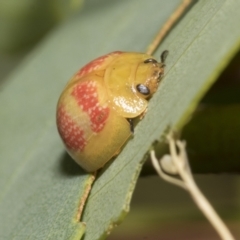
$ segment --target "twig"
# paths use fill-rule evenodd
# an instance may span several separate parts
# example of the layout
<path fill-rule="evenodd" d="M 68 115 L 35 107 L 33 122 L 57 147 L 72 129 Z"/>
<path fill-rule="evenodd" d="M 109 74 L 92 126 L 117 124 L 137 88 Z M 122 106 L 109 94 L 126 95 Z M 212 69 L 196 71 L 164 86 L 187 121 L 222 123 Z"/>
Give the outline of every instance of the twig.
<path fill-rule="evenodd" d="M 181 141 L 175 141 L 171 134 L 167 138 L 169 143 L 170 151 L 170 159 L 168 156 L 168 161 L 170 161 L 167 166 L 165 163 L 163 166 L 162 161 L 167 158 L 165 157 L 159 161 L 156 158 L 154 151 L 151 151 L 151 156 L 152 162 L 156 170 L 161 177 L 165 180 L 181 187 L 187 190 L 190 194 L 197 205 L 209 221 L 213 226 L 219 235 L 223 240 L 234 240 L 234 238 L 224 223 L 215 211 L 204 195 L 202 193 L 197 186 L 193 178 L 187 156 L 185 148 L 186 146 L 185 142 Z M 167 174 L 174 174 L 172 173 L 178 174 L 182 180 L 177 179 Z M 180 153 L 176 152 L 178 147 L 179 152 Z"/>
<path fill-rule="evenodd" d="M 169 18 L 158 33 L 154 40 L 153 41 L 149 46 L 146 52 L 147 54 L 152 55 L 155 51 L 164 38 L 172 27 L 182 15 L 186 8 L 191 4 L 192 0 L 183 0 L 181 4 L 179 6 Z"/>

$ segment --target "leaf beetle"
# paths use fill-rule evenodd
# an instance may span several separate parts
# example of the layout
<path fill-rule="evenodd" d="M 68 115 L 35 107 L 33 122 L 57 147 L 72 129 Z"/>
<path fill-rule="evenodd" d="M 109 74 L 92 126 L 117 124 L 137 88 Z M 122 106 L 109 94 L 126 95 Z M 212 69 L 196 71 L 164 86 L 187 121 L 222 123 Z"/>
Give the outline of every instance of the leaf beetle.
<path fill-rule="evenodd" d="M 141 117 L 145 114 L 147 107 L 149 98 L 155 93 L 164 74 L 165 61 L 168 51 L 164 51 L 161 56 L 161 63 L 151 56 L 143 53 L 126 52 L 116 51 L 100 57 L 92 61 L 79 70 L 70 80 L 63 91 L 58 101 L 56 118 L 58 131 L 69 154 L 80 166 L 88 172 L 93 172 L 104 166 L 104 164 L 119 153 L 123 145 L 133 133 L 133 119 Z"/>

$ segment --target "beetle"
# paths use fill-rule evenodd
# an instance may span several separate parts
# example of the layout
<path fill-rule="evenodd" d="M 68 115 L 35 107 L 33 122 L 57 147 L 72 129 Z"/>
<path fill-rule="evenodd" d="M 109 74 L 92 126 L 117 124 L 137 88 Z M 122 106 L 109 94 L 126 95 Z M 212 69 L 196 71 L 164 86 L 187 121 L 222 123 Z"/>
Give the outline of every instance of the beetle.
<path fill-rule="evenodd" d="M 124 144 L 130 137 L 133 133 L 133 119 L 143 117 L 146 111 L 149 99 L 157 89 L 164 73 L 165 61 L 168 51 L 164 51 L 161 56 L 161 63 L 151 56 L 143 53 L 127 52 L 116 51 L 100 57 L 92 61 L 79 70 L 70 80 L 63 91 L 58 101 L 56 118 L 58 131 L 69 154 L 80 166 L 88 172 L 93 172 L 104 166 L 104 164 L 118 154 Z"/>

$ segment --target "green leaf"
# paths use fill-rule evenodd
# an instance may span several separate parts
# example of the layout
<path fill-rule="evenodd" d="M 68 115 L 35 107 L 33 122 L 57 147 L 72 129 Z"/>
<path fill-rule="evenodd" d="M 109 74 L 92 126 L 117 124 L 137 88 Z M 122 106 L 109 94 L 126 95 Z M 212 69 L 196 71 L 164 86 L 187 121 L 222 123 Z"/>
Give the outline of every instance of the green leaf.
<path fill-rule="evenodd" d="M 118 222 L 122 220 L 129 210 L 129 205 L 136 181 L 143 162 L 143 158 L 153 142 L 161 136 L 168 126 L 181 125 L 196 105 L 198 100 L 209 87 L 239 48 L 240 42 L 239 14 L 240 2 L 232 0 L 206 1 L 197 1 L 166 38 L 155 55 L 159 55 L 165 48 L 171 52 L 167 60 L 167 73 L 159 89 L 150 102 L 148 112 L 135 129 L 134 138 L 130 140 L 118 157 L 99 172 L 84 210 L 81 224 L 77 218 L 79 207 L 84 200 L 84 194 L 91 181 L 91 175 L 85 173 L 66 155 L 55 126 L 55 108 L 58 97 L 68 79 L 83 65 L 96 57 L 114 50 L 137 51 L 144 52 L 160 28 L 181 1 L 154 0 L 146 1 L 112 1 L 108 0 L 102 1 L 93 0 L 87 2 L 82 13 L 70 19 L 52 33 L 29 55 L 18 69 L 5 81 L 0 94 L 0 109 L 1 133 L 0 150 L 1 154 L 0 169 L 1 180 L 0 185 L 0 238 L 8 239 L 80 239 L 84 232 L 86 223 L 85 240 L 104 238 Z"/>

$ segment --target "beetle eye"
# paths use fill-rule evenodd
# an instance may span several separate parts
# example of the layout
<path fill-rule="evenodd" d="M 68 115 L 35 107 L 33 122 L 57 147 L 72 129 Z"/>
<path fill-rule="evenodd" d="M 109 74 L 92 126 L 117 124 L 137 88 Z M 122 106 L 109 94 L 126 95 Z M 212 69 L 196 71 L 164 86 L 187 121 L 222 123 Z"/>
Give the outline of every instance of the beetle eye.
<path fill-rule="evenodd" d="M 148 59 L 147 59 L 143 62 L 146 63 L 157 63 L 157 60 L 150 58 Z"/>
<path fill-rule="evenodd" d="M 139 93 L 143 94 L 144 95 L 149 95 L 150 93 L 150 91 L 148 87 L 142 84 L 138 84 L 136 87 Z"/>

